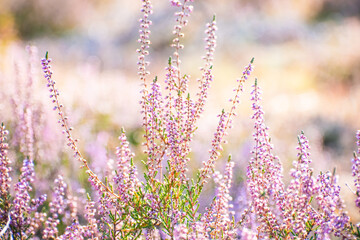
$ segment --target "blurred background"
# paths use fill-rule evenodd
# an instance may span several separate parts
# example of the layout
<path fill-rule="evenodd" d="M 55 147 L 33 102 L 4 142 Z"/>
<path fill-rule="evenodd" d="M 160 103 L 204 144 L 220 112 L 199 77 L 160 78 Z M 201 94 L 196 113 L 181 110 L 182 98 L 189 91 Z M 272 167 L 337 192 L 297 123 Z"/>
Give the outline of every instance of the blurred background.
<path fill-rule="evenodd" d="M 311 143 L 313 166 L 316 173 L 335 169 L 340 176 L 341 192 L 355 221 L 360 220 L 353 202 L 355 196 L 346 185 L 355 190 L 351 173 L 351 159 L 356 148 L 355 134 L 360 124 L 360 1 L 356 0 L 222 0 L 196 0 L 194 4 L 194 11 L 185 30 L 184 49 L 181 54 L 183 72 L 192 76 L 191 86 L 195 88 L 202 64 L 205 25 L 216 15 L 218 43 L 215 55 L 214 70 L 215 79 L 210 92 L 209 101 L 193 145 L 192 165 L 197 168 L 206 157 L 217 122 L 217 114 L 229 106 L 228 99 L 232 96 L 236 81 L 251 58 L 255 56 L 255 70 L 247 83 L 233 128 L 228 137 L 229 142 L 217 167 L 221 172 L 227 155 L 231 153 L 236 163 L 235 188 L 239 188 L 244 180 L 244 174 L 252 143 L 252 129 L 250 93 L 255 76 L 264 92 L 263 99 L 266 120 L 275 148 L 275 154 L 279 156 L 284 166 L 284 175 L 288 179 L 288 172 L 296 158 L 297 135 L 303 130 Z M 60 1 L 38 0 L 0 0 L 0 118 L 11 125 L 15 125 L 11 99 L 26 79 L 28 57 L 24 47 L 30 44 L 38 47 L 39 56 L 43 57 L 47 50 L 53 61 L 54 76 L 61 92 L 61 96 L 84 152 L 98 172 L 104 171 L 104 164 L 114 151 L 121 127 L 125 127 L 133 148 L 141 159 L 141 119 L 139 101 L 140 82 L 137 77 L 136 54 L 141 2 L 121 0 L 64 0 Z M 172 52 L 170 47 L 175 9 L 166 0 L 154 0 L 153 5 L 150 66 L 151 75 L 164 79 L 164 69 Z M 49 99 L 40 65 L 35 71 L 33 98 L 44 117 L 42 134 L 47 136 L 48 143 L 63 142 Z M 61 169 L 70 176 L 78 168 L 78 164 L 71 164 L 71 159 L 61 154 L 62 144 L 48 144 L 49 151 L 43 154 L 48 170 L 44 168 L 42 174 L 48 177 L 60 169 L 52 167 L 54 162 L 61 163 Z M 86 175 L 82 175 L 86 183 Z"/>

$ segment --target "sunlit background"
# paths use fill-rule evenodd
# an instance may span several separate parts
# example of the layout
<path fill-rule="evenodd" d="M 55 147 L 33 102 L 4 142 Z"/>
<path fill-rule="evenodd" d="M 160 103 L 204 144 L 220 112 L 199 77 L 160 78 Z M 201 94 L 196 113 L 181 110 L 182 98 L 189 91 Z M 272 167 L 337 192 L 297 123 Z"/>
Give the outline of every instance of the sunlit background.
<path fill-rule="evenodd" d="M 266 120 L 275 148 L 275 152 L 282 160 L 286 179 L 292 163 L 296 158 L 297 135 L 303 130 L 309 139 L 312 149 L 313 166 L 316 172 L 336 169 L 349 212 L 356 221 L 360 219 L 354 207 L 353 180 L 351 176 L 351 160 L 355 146 L 355 131 L 360 128 L 360 0 L 221 0 L 200 0 L 194 2 L 194 11 L 185 30 L 184 49 L 181 53 L 182 71 L 192 76 L 192 87 L 196 87 L 196 78 L 200 76 L 206 24 L 216 15 L 218 40 L 214 65 L 215 80 L 210 91 L 209 101 L 193 145 L 192 165 L 198 168 L 206 156 L 217 121 L 216 115 L 229 106 L 228 101 L 244 66 L 255 56 L 255 71 L 245 86 L 245 90 L 234 127 L 229 134 L 229 143 L 218 166 L 221 171 L 225 159 L 230 152 L 236 162 L 236 189 L 244 179 L 244 174 L 252 142 L 250 91 L 256 77 L 264 92 L 263 99 Z M 132 146 L 141 158 L 141 119 L 139 103 L 140 82 L 137 76 L 136 53 L 141 2 L 133 0 L 64 0 L 60 1 L 38 0 L 0 0 L 0 119 L 12 125 L 14 120 L 11 99 L 28 74 L 26 69 L 28 58 L 24 47 L 30 44 L 38 47 L 39 59 L 48 51 L 53 61 L 54 76 L 61 91 L 61 96 L 84 152 L 92 162 L 94 169 L 101 172 L 110 153 L 114 152 L 121 127 L 125 127 Z M 157 76 L 164 80 L 164 69 L 172 52 L 170 47 L 175 9 L 165 0 L 153 1 L 154 9 L 151 40 L 151 77 Z M 49 149 L 53 148 L 54 156 L 48 149 L 45 158 L 51 173 L 44 167 L 42 175 L 49 176 L 57 170 L 69 175 L 77 169 L 78 165 L 73 166 L 56 150 L 62 137 L 51 108 L 39 61 L 33 96 L 45 117 L 44 124 L 48 132 Z M 50 168 L 54 162 L 64 163 L 60 169 Z"/>

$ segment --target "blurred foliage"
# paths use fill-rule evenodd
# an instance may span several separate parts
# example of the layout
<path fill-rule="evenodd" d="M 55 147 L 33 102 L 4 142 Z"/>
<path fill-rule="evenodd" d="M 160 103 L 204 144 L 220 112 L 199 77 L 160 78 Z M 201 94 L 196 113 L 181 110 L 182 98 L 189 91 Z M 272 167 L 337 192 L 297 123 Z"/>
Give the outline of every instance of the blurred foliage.
<path fill-rule="evenodd" d="M 138 128 L 131 131 L 127 134 L 127 138 L 130 144 L 138 148 L 141 143 L 144 132 L 142 128 Z"/>
<path fill-rule="evenodd" d="M 312 20 L 316 21 L 320 21 L 336 19 L 338 20 L 345 17 L 355 17 L 359 18 L 360 16 L 360 1 L 356 0 L 346 0 L 342 1 L 334 0 L 324 0 L 322 6 Z"/>
<path fill-rule="evenodd" d="M 115 127 L 113 122 L 112 121 L 112 116 L 108 114 L 102 113 L 100 113 L 95 116 L 95 121 L 92 130 L 96 132 L 104 131 L 108 131 L 114 129 Z"/>
<path fill-rule="evenodd" d="M 15 29 L 14 25 L 15 25 L 13 17 L 9 12 L 0 12 L 0 36 L 2 36 L 2 41 L 6 41 L 13 40 L 15 36 Z"/>
<path fill-rule="evenodd" d="M 13 14 L 9 10 L 4 2 L 6 0 L 0 0 L 0 46 L 2 47 L 6 47 L 6 46 L 10 41 L 14 40 L 16 34 L 15 27 L 16 29 Z"/>
<path fill-rule="evenodd" d="M 41 36 L 60 36 L 70 32 L 79 25 L 82 21 L 83 16 L 87 14 L 91 10 L 93 6 L 99 5 L 99 0 L 93 0 L 89 1 L 81 0 L 74 1 L 68 0 L 57 1 L 35 0 L 14 0 L 10 1 L 4 0 L 0 0 L 0 5 L 3 5 L 0 9 L 0 33 L 4 36 L 12 36 L 17 35 L 20 39 L 24 39 L 26 40 Z M 102 1 L 102 5 L 106 3 L 110 1 Z"/>
<path fill-rule="evenodd" d="M 27 39 L 35 37 L 41 35 L 60 35 L 71 29 L 75 24 L 77 20 L 76 16 L 67 5 L 65 1 L 52 1 L 50 6 L 48 1 L 36 0 L 27 0 L 23 1 L 19 0 L 12 1 L 10 9 L 15 22 L 16 30 L 20 38 Z"/>

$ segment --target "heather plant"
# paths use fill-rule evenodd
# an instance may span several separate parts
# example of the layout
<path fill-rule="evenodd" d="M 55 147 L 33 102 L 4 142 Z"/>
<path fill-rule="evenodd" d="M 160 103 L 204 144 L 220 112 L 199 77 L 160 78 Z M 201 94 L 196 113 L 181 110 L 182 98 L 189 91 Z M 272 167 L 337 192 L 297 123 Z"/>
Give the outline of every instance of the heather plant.
<path fill-rule="evenodd" d="M 11 178 L 12 167 L 8 149 L 7 137 L 9 133 L 2 123 L 0 130 L 0 217 L 1 239 L 230 239 L 328 239 L 335 237 L 346 239 L 356 239 L 360 237 L 359 227 L 351 222 L 340 195 L 340 187 L 335 172 L 322 172 L 316 176 L 311 166 L 310 143 L 302 131 L 298 137 L 298 155 L 289 174 L 291 179 L 289 184 L 285 185 L 281 161 L 274 153 L 261 101 L 261 89 L 256 78 L 251 93 L 254 127 L 253 146 L 247 168 L 245 190 L 248 199 L 241 212 L 235 212 L 232 190 L 234 161 L 231 156 L 223 156 L 223 147 L 236 115 L 236 110 L 245 87 L 254 68 L 254 58 L 246 65 L 230 100 L 230 109 L 221 111 L 207 157 L 195 176 L 190 176 L 189 165 L 192 160 L 191 146 L 213 79 L 213 57 L 216 44 L 216 17 L 207 26 L 205 44 L 204 66 L 200 69 L 202 74 L 198 80 L 198 90 L 195 96 L 190 95 L 189 84 L 191 77 L 181 71 L 180 51 L 185 47 L 180 43 L 193 8 L 190 0 L 171 0 L 171 5 L 177 9 L 172 45 L 173 53 L 167 63 L 165 76 L 159 76 L 149 79 L 150 18 L 152 7 L 150 0 L 143 0 L 138 53 L 138 75 L 142 84 L 140 103 L 144 136 L 142 162 L 145 168 L 142 179 L 138 172 L 134 156 L 124 128 L 119 137 L 119 145 L 115 152 L 116 158 L 114 167 L 110 163 L 105 176 L 101 177 L 91 167 L 90 163 L 83 155 L 68 120 L 52 71 L 48 52 L 41 61 L 42 67 L 52 103 L 68 145 L 86 173 L 93 190 L 86 195 L 83 215 L 78 209 L 79 200 L 71 190 L 70 182 L 61 175 L 57 176 L 51 185 L 52 193 L 49 197 L 36 191 L 34 184 L 36 162 L 41 156 L 35 154 L 34 121 L 31 104 L 17 104 L 19 122 L 14 131 L 19 132 L 17 142 L 23 159 L 17 182 Z M 354 155 L 352 169 L 356 190 L 356 206 L 360 207 L 360 135 L 358 131 L 357 136 L 357 151 Z M 217 189 L 212 202 L 202 212 L 200 198 L 205 186 L 213 180 Z M 215 162 L 227 159 L 223 172 L 216 169 Z"/>

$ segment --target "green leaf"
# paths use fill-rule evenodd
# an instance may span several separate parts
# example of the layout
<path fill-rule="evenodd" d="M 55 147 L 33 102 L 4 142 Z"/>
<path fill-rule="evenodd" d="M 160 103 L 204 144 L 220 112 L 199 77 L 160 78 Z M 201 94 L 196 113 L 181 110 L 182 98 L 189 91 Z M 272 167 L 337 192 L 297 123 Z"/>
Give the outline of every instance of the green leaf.
<path fill-rule="evenodd" d="M 91 201 L 91 197 L 90 197 L 89 193 L 87 193 L 87 197 L 88 201 Z"/>
<path fill-rule="evenodd" d="M 109 218 L 113 221 L 111 222 L 116 222 L 116 215 L 115 217 L 111 211 L 109 213 Z"/>

